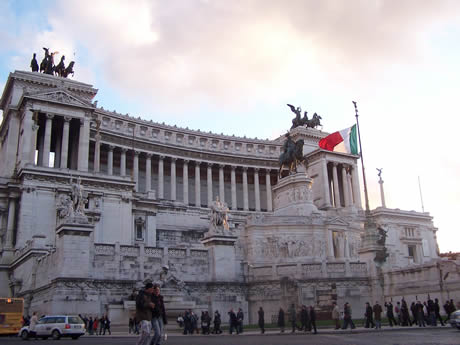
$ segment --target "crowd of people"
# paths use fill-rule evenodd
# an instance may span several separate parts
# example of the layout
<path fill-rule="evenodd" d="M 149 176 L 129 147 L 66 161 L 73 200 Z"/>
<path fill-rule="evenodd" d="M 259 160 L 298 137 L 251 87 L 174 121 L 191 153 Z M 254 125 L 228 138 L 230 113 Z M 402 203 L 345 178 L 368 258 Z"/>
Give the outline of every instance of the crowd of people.
<path fill-rule="evenodd" d="M 111 322 L 107 315 L 103 315 L 102 317 L 83 316 L 84 315 L 79 314 L 79 316 L 83 321 L 84 322 L 87 333 L 91 335 L 105 335 L 106 333 L 111 336 Z"/>
<path fill-rule="evenodd" d="M 440 314 L 441 307 L 437 298 L 433 300 L 430 298 L 422 303 L 420 300 L 412 302 L 409 306 L 405 299 L 398 301 L 394 306 L 392 302 L 384 302 L 383 308 L 377 301 L 373 306 L 366 301 L 364 317 L 364 327 L 378 329 L 382 327 L 382 316 L 385 314 L 390 327 L 397 326 L 411 326 L 415 325 L 420 327 L 433 326 L 437 326 L 438 321 L 443 327 L 446 323 L 450 316 L 456 309 L 455 305 L 452 299 L 446 302 L 443 306 L 446 316 L 444 321 Z M 336 303 L 334 303 L 331 317 L 335 322 L 335 329 L 347 329 L 349 325 L 353 329 L 356 327 L 352 318 L 352 310 L 349 303 L 345 303 L 342 315 Z M 343 325 L 340 324 L 343 319 Z"/>

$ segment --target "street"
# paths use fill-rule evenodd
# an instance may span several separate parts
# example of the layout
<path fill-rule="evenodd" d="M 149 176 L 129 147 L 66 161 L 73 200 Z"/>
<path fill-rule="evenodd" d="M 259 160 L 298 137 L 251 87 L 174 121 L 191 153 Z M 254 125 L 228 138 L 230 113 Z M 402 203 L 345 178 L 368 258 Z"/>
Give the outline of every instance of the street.
<path fill-rule="evenodd" d="M 288 333 L 282 334 L 272 333 L 263 335 L 253 332 L 240 335 L 211 335 L 207 336 L 197 335 L 186 336 L 175 334 L 168 337 L 164 345 L 200 345 L 207 344 L 212 345 L 216 344 L 233 345 L 303 345 L 307 344 L 324 345 L 434 345 L 460 345 L 460 331 L 447 326 L 447 328 L 408 329 L 375 331 L 360 332 L 354 331 L 339 332 L 327 331 L 316 335 L 300 333 L 292 334 Z M 48 340 L 28 340 L 27 344 L 72 344 L 97 345 L 102 344 L 135 345 L 137 338 L 130 336 L 85 336 L 77 340 L 63 339 L 58 341 Z M 18 338 L 0 338 L 0 343 L 4 345 L 11 344 L 21 344 L 25 342 Z"/>

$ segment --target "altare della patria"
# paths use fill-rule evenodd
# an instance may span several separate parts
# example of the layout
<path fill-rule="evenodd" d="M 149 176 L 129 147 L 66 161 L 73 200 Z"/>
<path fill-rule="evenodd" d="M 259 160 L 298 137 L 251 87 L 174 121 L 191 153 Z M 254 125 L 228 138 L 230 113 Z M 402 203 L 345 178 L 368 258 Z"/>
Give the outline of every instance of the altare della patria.
<path fill-rule="evenodd" d="M 460 299 L 460 262 L 440 257 L 436 237 L 437 230 L 429 213 L 386 208 L 381 175 L 380 178 L 381 207 L 369 210 L 367 200 L 363 209 L 358 168 L 359 153 L 344 153 L 321 148 L 318 143 L 330 134 L 318 129 L 328 116 L 302 114 L 300 107 L 289 105 L 285 115 L 296 113 L 292 122 L 286 121 L 287 134 L 272 140 L 252 139 L 205 132 L 145 120 L 105 110 L 93 101 L 98 91 L 91 85 L 67 77 L 75 72 L 73 61 L 66 68 L 64 59 L 55 67 L 52 53 L 46 48 L 45 57 L 39 66 L 34 55 L 31 65 L 32 71 L 16 71 L 9 74 L 0 101 L 3 117 L 0 129 L 0 296 L 24 297 L 26 314 L 36 310 L 39 314 L 73 313 L 91 315 L 108 314 L 113 323 L 124 324 L 135 306 L 129 295 L 148 281 L 160 282 L 170 318 L 187 309 L 221 311 L 225 323 L 229 308 L 242 308 L 250 323 L 257 323 L 257 310 L 263 306 L 267 322 L 277 317 L 279 307 L 314 305 L 319 317 L 329 318 L 333 302 L 351 304 L 355 315 L 363 315 L 365 301 L 414 300 L 418 298 Z"/>

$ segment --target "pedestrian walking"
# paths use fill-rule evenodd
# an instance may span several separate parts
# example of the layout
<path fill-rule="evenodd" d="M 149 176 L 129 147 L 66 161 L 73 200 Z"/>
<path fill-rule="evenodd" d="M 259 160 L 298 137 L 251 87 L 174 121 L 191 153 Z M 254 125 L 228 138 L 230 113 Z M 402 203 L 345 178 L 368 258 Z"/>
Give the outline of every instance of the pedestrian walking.
<path fill-rule="evenodd" d="M 332 318 L 335 323 L 335 328 L 336 330 L 341 328 L 340 321 L 340 311 L 338 306 L 336 302 L 333 302 L 332 317 Z"/>
<path fill-rule="evenodd" d="M 154 333 L 150 345 L 161 345 L 161 340 L 165 325 L 167 324 L 167 320 L 165 308 L 164 301 L 163 297 L 160 292 L 160 286 L 157 284 L 155 284 L 154 287 L 152 299 L 154 306 L 152 310 L 152 317 L 151 322 L 153 331 Z"/>
<path fill-rule="evenodd" d="M 307 331 L 308 327 L 308 321 L 309 319 L 308 314 L 308 310 L 306 306 L 304 305 L 302 305 L 300 315 L 300 319 L 301 325 L 300 330 Z"/>
<path fill-rule="evenodd" d="M 214 314 L 214 328 L 213 333 L 216 334 L 221 334 L 222 332 L 221 327 L 220 329 L 221 323 L 221 316 L 218 310 L 216 310 Z"/>
<path fill-rule="evenodd" d="M 420 301 L 417 301 L 416 308 L 416 315 L 417 323 L 419 326 L 420 327 L 426 327 L 425 322 L 423 308 L 423 306 Z"/>
<path fill-rule="evenodd" d="M 374 322 L 373 321 L 373 312 L 372 307 L 371 307 L 369 302 L 366 302 L 365 313 L 364 315 L 366 319 L 365 324 L 365 328 L 370 328 L 368 327 L 374 328 L 375 326 Z"/>
<path fill-rule="evenodd" d="M 375 324 L 375 329 L 380 329 L 381 327 L 381 315 L 383 311 L 382 308 L 378 302 L 378 300 L 373 307 L 372 309 L 373 309 Z"/>
<path fill-rule="evenodd" d="M 316 321 L 316 312 L 313 305 L 311 305 L 309 311 L 309 322 L 311 326 L 311 328 L 314 332 L 314 334 L 317 334 Z"/>
<path fill-rule="evenodd" d="M 93 335 L 93 327 L 94 321 L 92 317 L 90 317 L 88 323 L 88 328 L 87 330 L 90 335 Z"/>
<path fill-rule="evenodd" d="M 239 334 L 243 332 L 243 326 L 244 314 L 241 308 L 238 309 L 237 318 Z"/>
<path fill-rule="evenodd" d="M 285 327 L 285 314 L 283 309 L 281 307 L 278 314 L 278 317 L 277 324 L 280 329 L 280 332 L 283 333 L 284 333 Z"/>
<path fill-rule="evenodd" d="M 395 325 L 397 325 L 397 323 L 394 317 L 393 306 L 391 302 L 385 302 L 384 307 L 385 305 L 386 310 L 387 318 L 391 327 L 393 327 L 393 323 Z"/>
<path fill-rule="evenodd" d="M 347 329 L 348 327 L 349 324 L 351 328 L 352 329 L 356 328 L 352 319 L 352 311 L 351 307 L 347 301 L 344 305 L 344 320 L 343 324 L 342 329 Z"/>
<path fill-rule="evenodd" d="M 93 324 L 93 328 L 95 335 L 98 335 L 99 320 L 98 317 L 95 317 Z"/>
<path fill-rule="evenodd" d="M 235 330 L 237 334 L 239 334 L 238 330 L 238 326 L 237 317 L 233 309 L 230 309 L 229 313 L 228 311 L 230 327 L 229 329 L 229 333 L 232 334 L 234 330 Z"/>
<path fill-rule="evenodd" d="M 292 329 L 291 333 L 294 333 L 296 329 L 296 309 L 294 304 L 293 303 L 289 309 L 288 310 L 288 315 L 290 324 L 291 322 Z"/>
<path fill-rule="evenodd" d="M 262 307 L 260 307 L 258 313 L 258 323 L 260 330 L 261 328 L 261 333 L 263 334 L 265 333 L 264 322 L 264 311 Z"/>
<path fill-rule="evenodd" d="M 33 312 L 33 314 L 30 320 L 29 327 L 29 337 L 35 337 L 35 339 L 37 339 L 36 326 L 37 322 L 38 324 L 38 319 L 37 312 Z"/>
<path fill-rule="evenodd" d="M 103 334 L 104 336 L 107 330 L 110 336 L 111 334 L 111 322 L 107 315 L 105 315 L 104 331 Z"/>
<path fill-rule="evenodd" d="M 140 329 L 141 327 L 140 335 L 135 345 L 149 345 L 150 343 L 151 322 L 152 318 L 152 311 L 155 307 L 155 305 L 152 301 L 152 297 L 154 289 L 152 283 L 147 283 L 143 290 L 139 291 L 139 292 L 136 298 L 136 319 L 140 321 Z"/>
<path fill-rule="evenodd" d="M 398 325 L 402 325 L 401 309 L 401 305 L 399 301 L 398 301 L 395 307 L 395 311 L 397 319 Z"/>
<path fill-rule="evenodd" d="M 444 326 L 444 322 L 440 314 L 440 308 L 439 301 L 436 297 L 435 299 L 434 305 L 435 313 L 435 320 L 439 320 L 442 326 Z"/>

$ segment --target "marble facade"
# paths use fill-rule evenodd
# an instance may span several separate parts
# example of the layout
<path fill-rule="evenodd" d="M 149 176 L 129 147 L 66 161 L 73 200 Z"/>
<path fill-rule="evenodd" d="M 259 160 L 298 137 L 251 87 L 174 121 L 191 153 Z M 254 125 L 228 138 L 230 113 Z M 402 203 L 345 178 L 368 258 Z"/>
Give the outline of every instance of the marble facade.
<path fill-rule="evenodd" d="M 379 270 L 385 277 L 383 292 L 377 289 L 375 264 L 370 256 L 360 254 L 364 220 L 358 174 L 357 156 L 325 151 L 318 148 L 318 141 L 328 134 L 315 129 L 297 128 L 290 131 L 294 140 L 304 139 L 304 150 L 309 162 L 307 171 L 278 180 L 278 157 L 282 149 L 283 137 L 273 140 L 263 140 L 213 134 L 156 123 L 105 110 L 92 101 L 98 92 L 90 85 L 72 80 L 31 72 L 16 71 L 10 74 L 0 101 L 3 116 L 0 131 L 0 295 L 25 297 L 27 311 L 37 310 L 41 313 L 73 312 L 85 314 L 111 312 L 123 323 L 122 304 L 134 288 L 147 279 L 157 280 L 163 265 L 169 265 L 171 274 L 187 284 L 186 293 L 172 282 L 166 287 L 172 304 L 220 310 L 225 320 L 229 308 L 242 307 L 251 322 L 256 322 L 256 310 L 263 305 L 267 320 L 281 307 L 290 304 L 314 304 L 326 316 L 332 300 L 339 303 L 350 302 L 359 316 L 365 300 L 372 298 L 396 298 L 413 292 L 405 284 L 410 271 L 417 270 L 421 282 L 429 281 L 437 268 L 454 271 L 458 264 L 439 260 L 435 229 L 430 214 L 381 207 L 371 211 L 373 219 L 388 230 L 387 248 L 391 256 Z M 79 176 L 88 196 L 84 211 L 90 225 L 85 229 L 70 228 L 62 224 L 59 215 L 63 201 L 71 192 L 71 181 Z M 230 228 L 224 238 L 206 237 L 209 227 L 211 206 L 216 197 L 228 204 Z M 447 282 L 426 284 L 421 292 L 446 298 Z M 450 295 L 455 296 L 459 289 L 452 285 Z"/>

